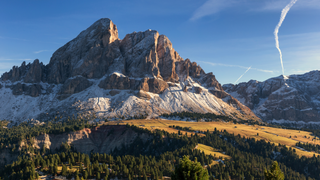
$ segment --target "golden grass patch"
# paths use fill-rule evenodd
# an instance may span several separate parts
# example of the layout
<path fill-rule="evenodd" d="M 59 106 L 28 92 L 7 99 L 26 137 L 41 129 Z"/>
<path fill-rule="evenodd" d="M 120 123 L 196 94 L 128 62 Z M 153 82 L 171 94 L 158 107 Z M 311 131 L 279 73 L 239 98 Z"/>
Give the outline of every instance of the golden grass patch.
<path fill-rule="evenodd" d="M 314 137 L 311 132 L 295 130 L 288 129 L 284 129 L 262 126 L 257 125 L 237 124 L 230 122 L 191 122 L 170 120 L 152 119 L 147 120 L 130 120 L 114 122 L 107 122 L 106 124 L 114 125 L 119 124 L 123 125 L 127 124 L 134 125 L 151 130 L 158 129 L 164 130 L 170 133 L 178 133 L 177 129 L 172 128 L 168 127 L 171 126 L 190 127 L 191 132 L 187 132 L 189 136 L 194 133 L 193 131 L 214 131 L 215 128 L 220 131 L 224 131 L 225 130 L 230 133 L 236 135 L 240 134 L 242 138 L 243 136 L 257 139 L 258 140 L 264 139 L 266 141 L 271 143 L 275 143 L 276 145 L 281 144 L 294 148 L 299 156 L 311 157 L 314 153 L 317 157 L 320 154 L 312 152 L 305 151 L 295 148 L 296 143 L 300 141 L 300 142 L 305 143 L 316 144 L 320 145 L 320 141 L 319 138 Z M 186 131 L 180 131 L 185 135 Z"/>
<path fill-rule="evenodd" d="M 218 158 L 221 157 L 222 157 L 222 160 L 230 159 L 231 157 L 227 155 L 226 155 L 222 152 L 212 147 L 202 144 L 198 144 L 196 148 L 197 149 L 198 149 L 202 152 L 203 152 L 207 155 L 211 155 Z"/>

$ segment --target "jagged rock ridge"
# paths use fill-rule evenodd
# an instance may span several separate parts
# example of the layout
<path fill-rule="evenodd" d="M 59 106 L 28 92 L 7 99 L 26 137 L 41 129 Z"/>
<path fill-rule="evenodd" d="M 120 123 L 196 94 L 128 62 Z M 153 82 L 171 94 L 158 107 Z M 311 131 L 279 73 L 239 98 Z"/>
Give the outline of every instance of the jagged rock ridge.
<path fill-rule="evenodd" d="M 301 75 L 279 76 L 280 77 L 271 78 L 263 82 L 252 80 L 246 83 L 241 83 L 237 85 L 228 84 L 223 86 L 224 90 L 230 94 L 252 110 L 258 116 L 262 119 L 267 121 L 282 122 L 314 122 L 319 123 L 320 117 L 320 71 L 312 71 Z"/>
<path fill-rule="evenodd" d="M 179 111 L 208 112 L 246 119 L 258 119 L 249 109 L 223 90 L 220 84 L 212 73 L 205 73 L 200 66 L 188 59 L 184 60 L 173 48 L 169 39 L 153 30 L 149 30 L 142 32 L 136 32 L 126 35 L 124 39 L 119 40 L 117 28 L 110 19 L 105 18 L 99 20 L 82 32 L 75 38 L 57 50 L 52 56 L 48 65 L 44 65 L 37 60 L 27 66 L 24 61 L 20 67 L 15 67 L 1 76 L 0 87 L 4 86 L 0 89 L 0 108 L 3 113 L 0 118 L 25 120 L 31 118 L 49 119 L 56 116 L 68 116 L 79 113 L 104 117 L 122 117 L 127 118 L 135 115 L 148 114 L 153 117 L 161 114 Z"/>

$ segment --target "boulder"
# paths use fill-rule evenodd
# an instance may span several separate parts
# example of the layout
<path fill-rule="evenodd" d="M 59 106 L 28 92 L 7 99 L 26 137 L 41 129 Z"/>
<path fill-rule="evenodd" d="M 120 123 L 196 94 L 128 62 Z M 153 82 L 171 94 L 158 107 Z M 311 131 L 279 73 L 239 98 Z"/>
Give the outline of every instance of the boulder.
<path fill-rule="evenodd" d="M 160 94 L 164 91 L 169 87 L 167 83 L 165 81 L 155 78 L 151 78 L 153 79 L 149 79 L 148 82 L 149 88 L 149 92 L 156 93 L 156 94 Z"/>
<path fill-rule="evenodd" d="M 202 88 L 198 87 L 194 87 L 194 91 L 196 94 L 200 94 L 202 92 Z"/>
<path fill-rule="evenodd" d="M 137 94 L 138 97 L 142 99 L 145 99 L 150 100 L 151 98 L 151 96 L 149 94 L 142 90 L 140 90 Z"/>
<path fill-rule="evenodd" d="M 22 95 L 26 90 L 26 85 L 24 84 L 19 83 L 17 84 L 16 84 L 11 87 L 12 91 L 13 94 L 16 95 Z"/>
<path fill-rule="evenodd" d="M 118 90 L 112 90 L 108 93 L 112 96 L 114 96 L 120 93 L 120 91 Z"/>
<path fill-rule="evenodd" d="M 33 97 L 37 97 L 41 94 L 42 86 L 39 84 L 35 84 L 28 86 L 28 91 L 24 94 L 32 96 Z"/>
<path fill-rule="evenodd" d="M 61 95 L 60 98 L 60 99 L 64 99 L 68 97 L 73 94 L 78 93 L 84 90 L 92 85 L 92 83 L 90 81 L 83 77 L 77 77 L 69 79 L 63 84 L 63 85 L 61 89 L 60 90 L 59 94 Z"/>

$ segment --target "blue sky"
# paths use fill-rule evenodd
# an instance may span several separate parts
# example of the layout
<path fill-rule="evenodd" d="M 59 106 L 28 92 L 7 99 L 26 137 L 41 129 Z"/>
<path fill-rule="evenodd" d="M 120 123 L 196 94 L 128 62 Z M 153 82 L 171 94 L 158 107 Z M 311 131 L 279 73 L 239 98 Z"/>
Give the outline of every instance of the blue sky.
<path fill-rule="evenodd" d="M 23 61 L 30 62 L 37 58 L 45 64 L 49 63 L 50 58 L 54 51 L 68 42 L 100 18 L 109 18 L 117 25 L 121 39 L 127 34 L 136 31 L 144 31 L 148 29 L 156 30 L 170 39 L 175 49 L 183 59 L 188 58 L 198 63 L 207 72 L 213 72 L 220 84 L 233 83 L 242 75 L 238 83 L 248 81 L 252 79 L 262 81 L 282 74 L 279 53 L 275 46 L 274 30 L 280 19 L 281 11 L 291 0 L 166 0 L 158 1 L 142 0 L 102 1 L 97 0 L 93 1 L 71 0 L 66 1 L 54 0 L 11 0 L 9 1 L 0 1 L 0 73 L 8 71 L 15 65 L 20 65 Z M 279 41 L 283 56 L 285 75 L 304 73 L 313 70 L 320 70 L 320 0 L 298 0 L 289 11 L 279 31 Z"/>

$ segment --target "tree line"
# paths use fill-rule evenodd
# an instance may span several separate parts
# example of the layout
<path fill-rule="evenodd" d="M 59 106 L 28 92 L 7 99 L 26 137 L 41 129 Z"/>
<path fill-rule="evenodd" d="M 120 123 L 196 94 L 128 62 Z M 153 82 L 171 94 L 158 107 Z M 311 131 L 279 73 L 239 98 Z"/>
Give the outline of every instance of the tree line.
<path fill-rule="evenodd" d="M 277 160 L 285 178 L 289 180 L 306 180 L 319 179 L 319 173 L 318 173 L 320 158 L 318 157 L 307 158 L 305 157 L 299 158 L 293 150 L 281 144 L 276 145 L 262 140 L 257 141 L 253 138 L 247 138 L 221 131 L 216 130 L 212 132 L 207 131 L 204 136 L 193 135 L 189 137 L 185 135 L 179 135 L 158 130 L 152 131 L 134 126 L 126 125 L 130 128 L 139 133 L 146 133 L 153 137 L 148 141 L 139 141 L 138 139 L 130 145 L 124 146 L 120 149 L 116 149 L 110 154 L 101 154 L 97 153 L 85 154 L 78 152 L 66 143 L 62 144 L 58 153 L 52 153 L 44 148 L 40 149 L 34 149 L 31 154 L 26 148 L 23 154 L 13 163 L 5 166 L 0 173 L 0 177 L 4 179 L 35 179 L 39 176 L 39 172 L 43 172 L 47 174 L 65 176 L 68 178 L 82 179 L 99 178 L 109 179 L 113 178 L 134 179 L 144 180 L 145 179 L 160 179 L 165 176 L 170 177 L 183 156 L 188 155 L 192 161 L 197 160 L 201 165 L 207 169 L 210 180 L 219 179 L 265 179 L 264 174 L 264 169 L 272 165 L 273 161 Z M 231 156 L 231 159 L 222 161 L 220 157 L 207 155 L 194 147 L 199 143 L 204 144 L 221 150 L 227 155 Z M 220 161 L 215 165 L 210 165 L 215 161 Z M 149 149 L 143 149 L 143 147 L 149 147 Z"/>

